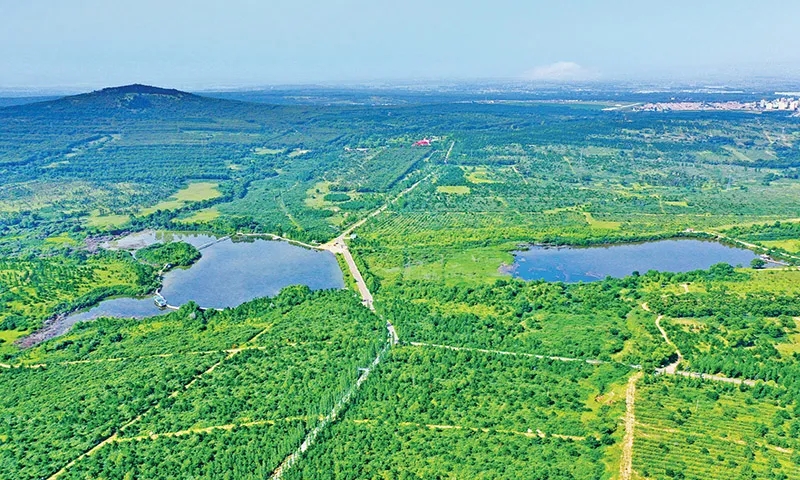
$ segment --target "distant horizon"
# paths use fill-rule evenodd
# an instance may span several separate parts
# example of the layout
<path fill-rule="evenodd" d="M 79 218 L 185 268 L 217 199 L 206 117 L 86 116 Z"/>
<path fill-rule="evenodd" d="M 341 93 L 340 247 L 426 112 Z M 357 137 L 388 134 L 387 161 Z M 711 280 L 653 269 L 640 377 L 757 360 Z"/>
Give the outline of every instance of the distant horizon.
<path fill-rule="evenodd" d="M 764 79 L 800 84 L 800 36 L 792 34 L 800 17 L 800 4 L 782 1 L 710 0 L 703 2 L 677 0 L 664 4 L 648 4 L 633 0 L 553 2 L 509 0 L 470 4 L 448 0 L 433 3 L 420 0 L 390 3 L 350 0 L 333 3 L 308 0 L 261 2 L 234 0 L 228 2 L 139 0 L 134 6 L 93 0 L 69 0 L 62 2 L 4 2 L 0 8 L 0 91 L 71 93 L 136 82 L 191 91 L 272 88 L 276 86 L 307 85 L 339 86 L 386 84 L 497 82 L 553 82 L 567 84 L 595 81 L 608 82 L 742 84 Z"/>
<path fill-rule="evenodd" d="M 713 78 L 681 79 L 629 79 L 623 80 L 599 79 L 575 81 L 562 81 L 542 80 L 538 81 L 524 80 L 517 78 L 497 79 L 408 79 L 338 82 L 317 82 L 238 84 L 212 84 L 189 86 L 166 84 L 135 80 L 124 83 L 103 84 L 99 83 L 41 86 L 10 86 L 0 85 L 0 97 L 39 97 L 87 93 L 104 89 L 139 84 L 194 93 L 254 92 L 274 90 L 312 89 L 329 90 L 381 90 L 442 91 L 446 88 L 488 87 L 501 88 L 528 88 L 533 91 L 539 90 L 546 91 L 555 89 L 579 91 L 588 88 L 604 88 L 636 89 L 647 88 L 674 91 L 687 88 L 728 90 L 745 89 L 749 91 L 755 90 L 759 93 L 774 90 L 779 94 L 781 89 L 800 93 L 800 76 L 796 78 L 772 77 L 759 77 L 732 79 Z"/>

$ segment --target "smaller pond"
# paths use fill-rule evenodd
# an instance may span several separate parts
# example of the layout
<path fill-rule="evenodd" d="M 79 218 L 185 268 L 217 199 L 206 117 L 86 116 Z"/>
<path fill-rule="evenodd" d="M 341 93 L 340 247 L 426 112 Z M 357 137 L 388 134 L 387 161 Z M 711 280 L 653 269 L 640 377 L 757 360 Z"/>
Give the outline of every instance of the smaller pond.
<path fill-rule="evenodd" d="M 138 318 L 137 319 L 153 316 L 162 315 L 170 312 L 173 310 L 160 309 L 155 305 L 152 296 L 141 298 L 129 298 L 125 297 L 108 299 L 102 301 L 96 306 L 84 311 L 69 315 L 64 320 L 58 323 L 58 328 L 53 330 L 54 336 L 62 335 L 67 332 L 72 325 L 79 322 L 96 319 L 102 317 Z"/>
<path fill-rule="evenodd" d="M 513 252 L 515 263 L 502 269 L 517 278 L 528 280 L 563 281 L 569 283 L 599 281 L 607 276 L 622 278 L 636 271 L 643 274 L 649 270 L 676 272 L 683 272 L 708 268 L 717 263 L 747 266 L 757 255 L 749 250 L 727 246 L 717 242 L 688 239 L 671 239 L 644 243 L 613 245 L 594 247 L 554 247 L 532 246 L 529 250 Z"/>

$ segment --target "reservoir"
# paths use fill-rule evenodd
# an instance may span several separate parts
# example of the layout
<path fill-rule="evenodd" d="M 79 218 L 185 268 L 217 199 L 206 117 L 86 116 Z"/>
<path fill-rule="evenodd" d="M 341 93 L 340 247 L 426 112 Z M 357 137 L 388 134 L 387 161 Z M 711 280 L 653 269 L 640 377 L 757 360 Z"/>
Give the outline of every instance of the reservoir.
<path fill-rule="evenodd" d="M 503 270 L 518 278 L 529 280 L 562 281 L 567 283 L 599 281 L 607 276 L 622 278 L 637 271 L 643 274 L 650 270 L 682 272 L 708 268 L 717 263 L 727 263 L 733 266 L 748 266 L 757 255 L 749 250 L 727 246 L 716 242 L 690 239 L 672 239 L 644 243 L 612 245 L 592 247 L 555 247 L 533 246 L 528 250 L 512 252 L 515 257 L 515 262 Z"/>
<path fill-rule="evenodd" d="M 177 306 L 193 301 L 203 308 L 217 308 L 234 307 L 256 298 L 276 295 L 282 288 L 292 285 L 305 285 L 313 290 L 343 288 L 345 279 L 332 252 L 314 250 L 293 245 L 287 242 L 254 237 L 221 238 L 203 234 L 144 232 L 125 237 L 111 244 L 111 248 L 134 249 L 165 241 L 184 241 L 201 249 L 202 257 L 189 268 L 172 270 L 164 274 L 161 292 L 170 305 Z M 85 311 L 72 314 L 47 327 L 49 338 L 63 334 L 75 323 L 102 317 L 142 318 L 171 312 L 155 306 L 152 296 L 142 298 L 118 298 L 108 299 Z"/>

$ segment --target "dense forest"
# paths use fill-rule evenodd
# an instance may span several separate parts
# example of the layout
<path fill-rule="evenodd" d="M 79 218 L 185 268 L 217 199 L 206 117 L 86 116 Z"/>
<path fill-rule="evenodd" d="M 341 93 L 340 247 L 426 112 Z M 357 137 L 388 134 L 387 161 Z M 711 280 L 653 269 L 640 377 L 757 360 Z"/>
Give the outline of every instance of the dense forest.
<path fill-rule="evenodd" d="M 190 266 L 200 258 L 201 254 L 197 248 L 185 242 L 171 242 L 164 244 L 157 244 L 137 250 L 137 259 L 144 262 L 155 266 L 159 266 L 184 267 Z"/>

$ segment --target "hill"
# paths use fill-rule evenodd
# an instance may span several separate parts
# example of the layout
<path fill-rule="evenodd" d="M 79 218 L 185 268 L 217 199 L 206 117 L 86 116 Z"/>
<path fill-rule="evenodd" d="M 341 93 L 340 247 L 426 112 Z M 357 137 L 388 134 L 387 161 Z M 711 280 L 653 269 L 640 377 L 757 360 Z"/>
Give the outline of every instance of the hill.
<path fill-rule="evenodd" d="M 98 119 L 106 117 L 139 118 L 168 117 L 177 115 L 196 114 L 205 109 L 226 105 L 232 107 L 239 103 L 234 101 L 225 102 L 173 89 L 168 89 L 138 84 L 111 87 L 83 94 L 73 95 L 46 101 L 12 106 L 0 109 L 0 118 L 35 117 L 47 116 L 51 120 L 58 120 L 63 114 L 67 119 L 86 118 L 92 126 Z"/>

